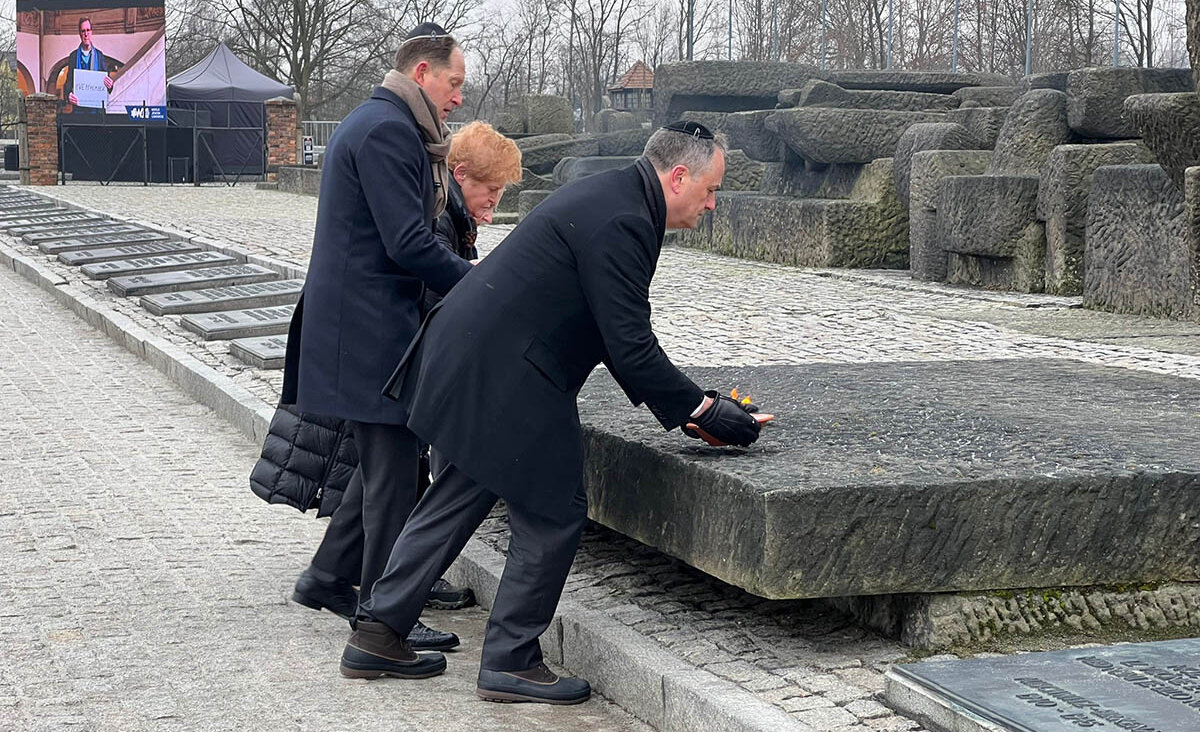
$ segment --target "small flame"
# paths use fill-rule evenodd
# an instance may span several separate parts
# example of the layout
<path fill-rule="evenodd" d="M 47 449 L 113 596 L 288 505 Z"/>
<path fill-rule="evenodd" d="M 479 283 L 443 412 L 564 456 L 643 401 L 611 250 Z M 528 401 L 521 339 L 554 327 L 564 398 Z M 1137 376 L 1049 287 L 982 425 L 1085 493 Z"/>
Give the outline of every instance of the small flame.
<path fill-rule="evenodd" d="M 730 395 L 733 400 L 738 402 L 743 405 L 751 404 L 751 397 L 747 395 L 743 397 L 739 395 L 738 389 L 735 387 L 731 390 Z"/>
<path fill-rule="evenodd" d="M 730 394 L 731 398 L 735 400 L 739 400 L 739 395 L 738 390 L 735 386 L 731 391 Z"/>

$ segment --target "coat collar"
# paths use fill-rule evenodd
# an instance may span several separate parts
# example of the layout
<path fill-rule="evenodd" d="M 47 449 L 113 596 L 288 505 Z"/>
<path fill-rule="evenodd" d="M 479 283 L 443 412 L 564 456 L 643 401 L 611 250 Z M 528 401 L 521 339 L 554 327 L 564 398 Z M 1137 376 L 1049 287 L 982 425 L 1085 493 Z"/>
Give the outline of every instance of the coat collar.
<path fill-rule="evenodd" d="M 638 158 L 635 167 L 641 178 L 645 195 L 660 246 L 665 235 L 666 211 L 666 202 L 659 177 L 652 164 L 645 156 Z"/>
<path fill-rule="evenodd" d="M 412 118 L 415 125 L 415 116 L 407 104 L 396 94 L 390 90 L 382 86 L 377 86 L 374 90 L 371 96 L 372 99 L 378 99 L 389 102 L 404 112 L 408 117 Z"/>

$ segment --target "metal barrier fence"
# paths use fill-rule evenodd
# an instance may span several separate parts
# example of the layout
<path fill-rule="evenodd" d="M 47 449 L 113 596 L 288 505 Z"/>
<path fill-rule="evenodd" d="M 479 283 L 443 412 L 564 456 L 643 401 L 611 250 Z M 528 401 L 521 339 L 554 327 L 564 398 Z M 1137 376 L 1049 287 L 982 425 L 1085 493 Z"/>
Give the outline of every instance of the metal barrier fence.
<path fill-rule="evenodd" d="M 313 137 L 313 145 L 318 150 L 322 150 L 327 146 L 329 139 L 341 121 L 311 120 L 303 120 L 302 125 L 302 135 Z M 452 132 L 456 132 L 466 124 L 459 122 L 449 122 L 448 126 Z"/>

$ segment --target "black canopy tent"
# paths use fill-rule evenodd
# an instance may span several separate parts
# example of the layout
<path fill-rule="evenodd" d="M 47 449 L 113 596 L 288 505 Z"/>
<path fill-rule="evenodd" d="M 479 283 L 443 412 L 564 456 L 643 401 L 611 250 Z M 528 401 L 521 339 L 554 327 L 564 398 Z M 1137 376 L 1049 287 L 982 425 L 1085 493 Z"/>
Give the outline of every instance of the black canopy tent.
<path fill-rule="evenodd" d="M 262 175 L 265 171 L 265 137 L 266 115 L 264 101 L 278 97 L 293 98 L 293 88 L 259 73 L 241 61 L 223 44 L 219 44 L 208 56 L 192 67 L 168 79 L 167 98 L 170 115 L 178 126 L 193 128 L 193 155 L 195 180 L 211 179 L 216 176 Z"/>

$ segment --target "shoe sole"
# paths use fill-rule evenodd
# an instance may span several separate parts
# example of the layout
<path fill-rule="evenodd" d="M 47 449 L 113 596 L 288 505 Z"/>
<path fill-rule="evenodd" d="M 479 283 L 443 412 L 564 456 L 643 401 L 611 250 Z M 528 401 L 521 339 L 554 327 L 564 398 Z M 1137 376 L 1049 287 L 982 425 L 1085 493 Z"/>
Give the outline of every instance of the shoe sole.
<path fill-rule="evenodd" d="M 294 602 L 301 605 L 318 611 L 327 610 L 345 620 L 350 621 L 352 617 L 338 613 L 319 601 L 297 592 L 293 592 L 291 599 Z"/>
<path fill-rule="evenodd" d="M 449 642 L 436 645 L 418 645 L 410 643 L 410 645 L 413 651 L 446 651 L 455 649 L 461 644 L 461 640 L 456 642 Z"/>
<path fill-rule="evenodd" d="M 475 602 L 473 598 L 456 601 L 446 601 L 430 599 L 426 601 L 425 606 L 432 609 L 447 610 L 455 610 L 473 606 Z"/>
<path fill-rule="evenodd" d="M 476 695 L 484 701 L 503 703 L 542 703 L 554 705 L 573 705 L 585 702 L 590 699 L 590 692 L 586 695 L 578 698 L 564 699 L 547 698 L 508 692 L 488 690 L 476 687 Z"/>
<path fill-rule="evenodd" d="M 446 668 L 445 664 L 422 672 L 409 673 L 393 670 L 358 668 L 348 665 L 343 661 L 339 667 L 341 675 L 348 678 L 374 680 L 384 677 L 415 680 L 429 678 L 443 674 Z"/>

